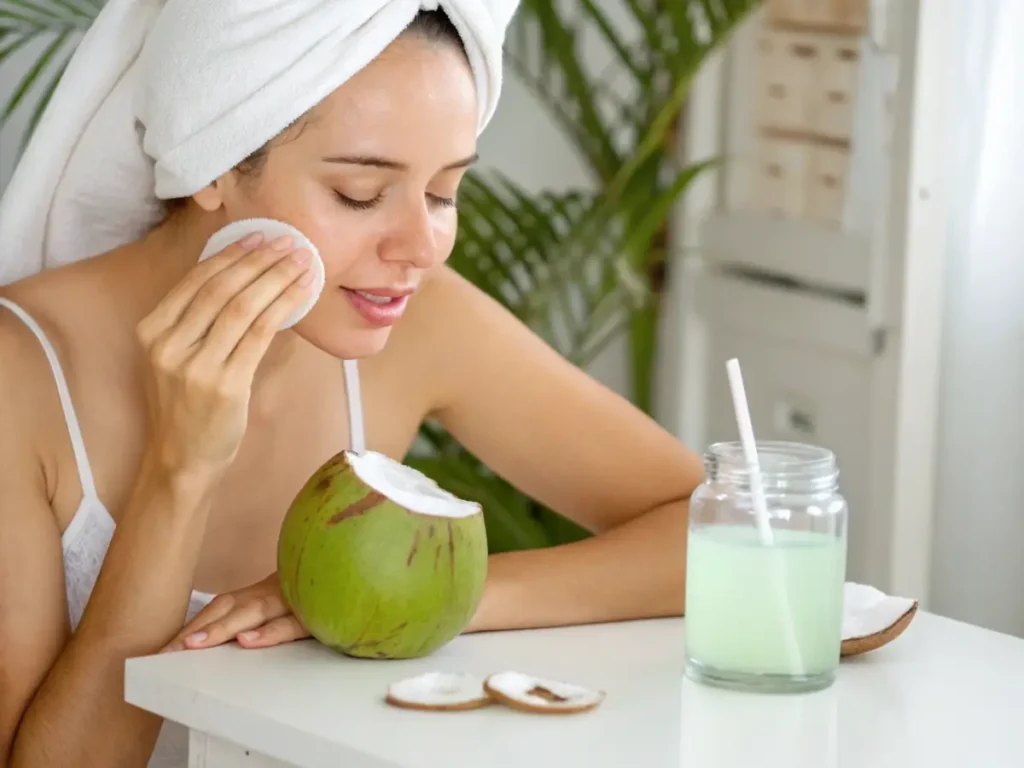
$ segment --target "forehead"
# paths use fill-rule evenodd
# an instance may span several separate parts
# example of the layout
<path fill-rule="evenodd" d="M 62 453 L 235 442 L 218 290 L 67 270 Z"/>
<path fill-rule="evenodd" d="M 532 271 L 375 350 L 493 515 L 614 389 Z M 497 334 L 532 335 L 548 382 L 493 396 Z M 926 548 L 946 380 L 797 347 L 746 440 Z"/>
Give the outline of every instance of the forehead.
<path fill-rule="evenodd" d="M 403 148 L 413 149 L 417 143 L 440 144 L 456 148 L 456 154 L 471 152 L 475 144 L 477 120 L 477 96 L 471 69 L 463 53 L 452 44 L 427 41 L 413 35 L 405 35 L 396 40 L 379 56 L 330 95 L 314 110 L 311 131 L 322 141 L 363 144 L 368 149 L 400 142 Z"/>

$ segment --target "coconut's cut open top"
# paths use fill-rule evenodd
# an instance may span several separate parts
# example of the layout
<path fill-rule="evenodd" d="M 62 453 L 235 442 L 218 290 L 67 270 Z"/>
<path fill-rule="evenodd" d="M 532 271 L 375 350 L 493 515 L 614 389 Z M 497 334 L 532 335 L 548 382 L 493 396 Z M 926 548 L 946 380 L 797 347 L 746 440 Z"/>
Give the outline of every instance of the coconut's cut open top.
<path fill-rule="evenodd" d="M 481 512 L 481 507 L 477 503 L 461 499 L 442 488 L 433 480 L 417 470 L 378 452 L 366 451 L 359 453 L 347 451 L 346 458 L 356 475 L 371 488 L 410 512 L 426 515 L 449 518 L 468 517 Z"/>
<path fill-rule="evenodd" d="M 571 714 L 589 711 L 601 704 L 605 697 L 605 692 L 589 689 L 575 684 L 541 678 L 514 671 L 506 671 L 490 675 L 484 682 L 484 690 L 491 696 L 502 704 L 522 711 L 545 714 Z"/>
<path fill-rule="evenodd" d="M 917 611 L 919 601 L 903 597 L 890 596 L 871 586 L 850 582 L 844 584 L 844 609 L 841 651 L 841 656 L 851 656 L 875 650 L 895 640 L 910 624 Z"/>
<path fill-rule="evenodd" d="M 466 673 L 451 673 L 435 671 L 404 679 L 390 685 L 385 698 L 386 702 L 394 706 L 403 708 L 433 711 L 452 711 L 476 709 L 493 703 L 493 699 L 485 692 L 482 678 Z"/>

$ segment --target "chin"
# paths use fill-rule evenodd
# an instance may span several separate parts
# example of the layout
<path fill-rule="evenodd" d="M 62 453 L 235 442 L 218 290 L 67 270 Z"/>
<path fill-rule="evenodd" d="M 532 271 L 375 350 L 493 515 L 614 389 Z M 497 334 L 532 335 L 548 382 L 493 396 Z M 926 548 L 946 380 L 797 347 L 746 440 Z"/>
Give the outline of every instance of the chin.
<path fill-rule="evenodd" d="M 330 326 L 302 321 L 294 327 L 297 334 L 316 347 L 330 355 L 341 360 L 352 360 L 370 357 L 377 354 L 383 350 L 390 335 L 391 328 L 363 328 L 339 326 Z"/>

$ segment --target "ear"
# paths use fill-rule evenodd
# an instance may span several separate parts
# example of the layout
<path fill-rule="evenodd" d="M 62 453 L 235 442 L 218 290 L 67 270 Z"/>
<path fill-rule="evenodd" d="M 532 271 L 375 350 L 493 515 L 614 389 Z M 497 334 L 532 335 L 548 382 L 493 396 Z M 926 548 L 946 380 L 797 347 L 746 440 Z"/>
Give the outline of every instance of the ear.
<path fill-rule="evenodd" d="M 223 207 L 234 183 L 230 172 L 221 176 L 213 182 L 192 195 L 192 199 L 206 212 L 213 212 Z"/>

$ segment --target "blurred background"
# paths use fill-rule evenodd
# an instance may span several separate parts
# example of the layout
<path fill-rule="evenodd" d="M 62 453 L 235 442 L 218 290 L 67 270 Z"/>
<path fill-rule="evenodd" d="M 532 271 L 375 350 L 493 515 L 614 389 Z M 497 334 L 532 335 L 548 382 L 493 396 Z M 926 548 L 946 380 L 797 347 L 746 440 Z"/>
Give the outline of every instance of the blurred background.
<path fill-rule="evenodd" d="M 1022 412 L 1022 228 L 1018 199 L 1023 61 L 1010 42 L 1024 22 L 1024 4 L 1011 0 L 524 0 L 508 38 L 504 99 L 481 141 L 482 165 L 460 189 L 460 236 L 450 263 L 518 315 L 564 355 L 625 396 L 696 450 L 736 434 L 723 364 L 729 356 L 741 359 L 757 436 L 818 443 L 836 451 L 851 512 L 849 578 L 922 600 L 925 608 L 1024 637 L 1024 516 L 1018 514 L 1024 447 Z M 0 0 L 0 190 L 6 183 L 55 82 L 102 0 Z M 555 545 L 586 535 L 493 475 L 434 424 L 426 424 L 409 459 L 452 490 L 484 502 L 494 549 Z"/>

